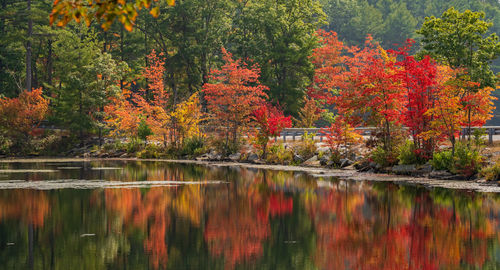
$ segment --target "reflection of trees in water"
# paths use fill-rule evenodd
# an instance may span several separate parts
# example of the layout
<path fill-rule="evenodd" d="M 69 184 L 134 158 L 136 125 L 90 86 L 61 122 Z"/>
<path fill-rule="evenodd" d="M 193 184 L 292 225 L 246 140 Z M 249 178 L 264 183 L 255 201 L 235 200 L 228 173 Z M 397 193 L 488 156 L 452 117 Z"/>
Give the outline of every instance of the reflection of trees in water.
<path fill-rule="evenodd" d="M 435 189 L 431 190 L 386 184 L 372 184 L 326 180 L 320 188 L 314 179 L 300 173 L 263 171 L 240 168 L 217 168 L 190 166 L 185 170 L 183 166 L 165 167 L 157 163 L 138 163 L 131 169 L 108 172 L 121 177 L 142 177 L 149 180 L 223 180 L 230 183 L 219 185 L 188 185 L 168 188 L 40 191 L 20 190 L 0 191 L 0 244 L 14 239 L 17 244 L 8 250 L 0 248 L 0 261 L 10 268 L 25 269 L 31 262 L 34 269 L 134 269 L 147 268 L 156 269 L 171 268 L 176 269 L 289 268 L 314 269 L 422 269 L 497 268 L 495 253 L 499 247 L 500 235 L 497 231 L 500 209 L 500 204 L 494 196 Z M 145 169 L 149 171 L 134 175 L 134 171 Z M 89 237 L 79 237 L 84 233 L 96 234 Z M 32 243 L 31 251 L 25 243 Z"/>
<path fill-rule="evenodd" d="M 346 183 L 343 187 L 337 186 L 324 196 L 319 196 L 312 200 L 305 201 L 311 217 L 314 221 L 317 237 L 317 243 L 315 260 L 318 267 L 324 269 L 418 269 L 452 269 L 474 267 L 482 267 L 488 258 L 488 249 L 493 244 L 498 247 L 497 219 L 484 219 L 485 214 L 492 210 L 485 207 L 491 200 L 484 198 L 472 198 L 454 193 L 452 205 L 442 204 L 435 192 L 384 184 L 384 188 L 359 191 L 357 183 Z M 465 199 L 467 203 L 458 203 L 457 198 Z"/>
<path fill-rule="evenodd" d="M 30 190 L 4 190 L 0 192 L 0 222 L 5 219 L 12 219 L 19 220 L 25 224 L 32 224 L 36 227 L 43 227 L 45 219 L 49 214 L 50 210 L 49 200 L 44 191 Z"/>

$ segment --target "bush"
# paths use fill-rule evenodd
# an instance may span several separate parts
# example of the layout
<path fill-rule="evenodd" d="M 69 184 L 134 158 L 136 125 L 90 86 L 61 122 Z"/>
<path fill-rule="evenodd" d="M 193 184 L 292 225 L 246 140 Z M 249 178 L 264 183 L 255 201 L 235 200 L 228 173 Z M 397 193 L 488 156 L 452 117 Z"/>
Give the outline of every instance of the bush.
<path fill-rule="evenodd" d="M 462 175 L 466 177 L 470 177 L 478 173 L 481 165 L 483 161 L 480 155 L 478 150 L 474 150 L 470 149 L 464 144 L 459 143 L 456 147 L 453 165 L 451 172 L 456 173 Z"/>
<path fill-rule="evenodd" d="M 405 165 L 418 164 L 424 164 L 427 160 L 421 157 L 421 156 L 417 154 L 417 149 L 415 148 L 415 144 L 411 141 L 410 140 L 406 140 L 399 148 L 399 154 L 398 156 L 399 164 Z"/>
<path fill-rule="evenodd" d="M 233 142 L 235 141 L 230 140 L 230 139 L 226 141 L 226 138 L 222 136 L 218 136 L 216 137 L 212 137 L 207 140 L 207 144 L 214 148 L 214 150 L 226 156 L 240 151 L 242 143 L 239 141 Z"/>
<path fill-rule="evenodd" d="M 298 143 L 298 144 L 294 146 L 294 151 L 299 155 L 305 160 L 309 159 L 309 158 L 313 157 L 317 149 L 315 145 L 314 139 L 315 133 L 309 134 L 306 132 L 302 137 L 302 141 Z"/>
<path fill-rule="evenodd" d="M 453 157 L 451 150 L 448 150 L 437 153 L 435 153 L 431 162 L 432 167 L 437 170 L 447 170 L 452 173 L 461 175 L 469 178 L 478 173 L 483 162 L 483 159 L 480 155 L 478 149 L 471 149 L 465 144 L 461 143 L 457 143 L 455 149 L 455 154 Z"/>
<path fill-rule="evenodd" d="M 398 153 L 395 151 L 386 151 L 382 146 L 378 146 L 372 151 L 371 156 L 372 161 L 379 165 L 383 167 L 387 167 L 395 165 L 398 163 Z"/>
<path fill-rule="evenodd" d="M 205 144 L 203 138 L 199 136 L 194 136 L 196 137 L 191 137 L 184 140 L 182 147 L 180 150 L 180 155 L 183 156 L 197 156 L 201 154 L 203 154 Z"/>
<path fill-rule="evenodd" d="M 290 149 L 285 149 L 284 145 L 279 143 L 275 143 L 277 144 L 274 144 L 269 147 L 267 155 L 266 160 L 268 163 L 279 164 L 288 164 L 292 163 L 293 159 L 293 153 Z"/>
<path fill-rule="evenodd" d="M 430 161 L 432 167 L 436 170 L 445 170 L 452 171 L 453 161 L 452 151 L 450 150 L 445 150 L 447 151 L 437 152 L 433 153 L 433 157 Z"/>
<path fill-rule="evenodd" d="M 166 156 L 165 149 L 161 146 L 154 144 L 148 144 L 145 148 L 137 152 L 136 155 L 139 158 L 144 158 L 142 159 L 151 158 L 165 158 Z"/>
<path fill-rule="evenodd" d="M 125 144 L 125 149 L 127 153 L 135 153 L 139 151 L 142 147 L 142 146 L 138 139 L 132 138 Z"/>
<path fill-rule="evenodd" d="M 495 164 L 489 167 L 485 168 L 481 170 L 480 175 L 489 181 L 499 181 L 500 179 L 500 161 L 497 161 Z"/>

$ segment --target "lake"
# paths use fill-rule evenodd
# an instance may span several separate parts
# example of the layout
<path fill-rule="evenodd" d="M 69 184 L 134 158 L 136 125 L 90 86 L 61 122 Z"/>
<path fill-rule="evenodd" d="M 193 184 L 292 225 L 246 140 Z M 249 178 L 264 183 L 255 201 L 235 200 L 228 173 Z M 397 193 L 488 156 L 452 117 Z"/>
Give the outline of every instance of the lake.
<path fill-rule="evenodd" d="M 315 178 L 304 173 L 250 169 L 241 167 L 222 167 L 149 161 L 63 161 L 0 163 L 0 269 L 484 269 L 500 269 L 500 196 L 495 194 L 365 181 L 345 181 L 333 178 Z"/>

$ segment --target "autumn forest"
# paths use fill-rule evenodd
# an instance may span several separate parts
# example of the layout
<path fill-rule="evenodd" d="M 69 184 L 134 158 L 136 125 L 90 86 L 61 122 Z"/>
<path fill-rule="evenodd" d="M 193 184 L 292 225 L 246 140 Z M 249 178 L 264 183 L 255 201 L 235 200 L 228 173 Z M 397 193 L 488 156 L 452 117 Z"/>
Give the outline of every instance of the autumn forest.
<path fill-rule="evenodd" d="M 496 23 L 500 10 L 499 2 L 457 3 L 400 2 L 388 0 L 370 1 L 229 1 L 103 1 L 15 1 L 3 0 L 1 13 L 0 112 L 0 153 L 9 156 L 119 156 L 223 159 L 230 156 L 236 161 L 256 155 L 263 162 L 300 164 L 318 153 L 317 135 L 328 150 L 327 164 L 340 167 L 343 159 L 366 160 L 385 167 L 401 164 L 424 164 L 431 161 L 434 169 L 442 169 L 467 177 L 475 176 L 486 163 L 481 151 L 481 127 L 493 116 L 500 50 Z M 322 128 L 302 135 L 302 145 L 294 145 L 291 153 L 276 140 L 284 128 Z M 373 128 L 369 135 L 359 133 L 360 126 Z M 340 17 L 337 8 L 346 8 L 345 3 L 353 6 Z"/>

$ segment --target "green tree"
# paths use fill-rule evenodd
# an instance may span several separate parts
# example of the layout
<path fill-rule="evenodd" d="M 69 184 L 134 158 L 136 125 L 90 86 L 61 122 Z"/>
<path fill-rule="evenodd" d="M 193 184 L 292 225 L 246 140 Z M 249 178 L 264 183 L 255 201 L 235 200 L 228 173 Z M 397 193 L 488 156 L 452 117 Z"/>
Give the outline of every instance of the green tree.
<path fill-rule="evenodd" d="M 231 50 L 239 57 L 245 59 L 249 58 L 255 60 L 261 68 L 261 82 L 270 88 L 270 98 L 276 103 L 280 103 L 285 109 L 285 114 L 296 114 L 299 109 L 306 88 L 309 84 L 313 74 L 313 66 L 309 58 L 316 44 L 315 31 L 326 22 L 326 17 L 318 0 L 281 0 L 275 1 L 255 0 L 253 1 L 241 1 L 237 8 L 232 39 L 232 44 L 237 48 Z"/>
<path fill-rule="evenodd" d="M 101 52 L 102 44 L 96 39 L 97 35 L 91 30 L 78 24 L 74 32 L 64 30 L 60 33 L 54 46 L 57 57 L 55 64 L 56 76 L 58 80 L 51 89 L 54 94 L 53 101 L 54 112 L 53 121 L 79 134 L 81 139 L 86 132 L 92 132 L 101 127 L 101 123 L 104 116 L 103 107 L 109 101 L 109 97 L 117 94 L 119 90 L 119 83 L 128 66 L 123 62 L 119 62 L 112 59 L 111 55 Z"/>
<path fill-rule="evenodd" d="M 494 33 L 487 35 L 493 23 L 483 20 L 485 15 L 483 12 L 474 12 L 467 10 L 462 13 L 453 8 L 450 8 L 442 14 L 441 18 L 437 18 L 433 16 L 426 18 L 425 22 L 417 33 L 423 36 L 422 40 L 423 46 L 421 54 L 428 54 L 454 68 L 465 68 L 473 81 L 478 82 L 483 86 L 495 86 L 495 77 L 493 72 L 490 67 L 491 62 L 500 55 L 500 44 L 498 36 Z"/>

